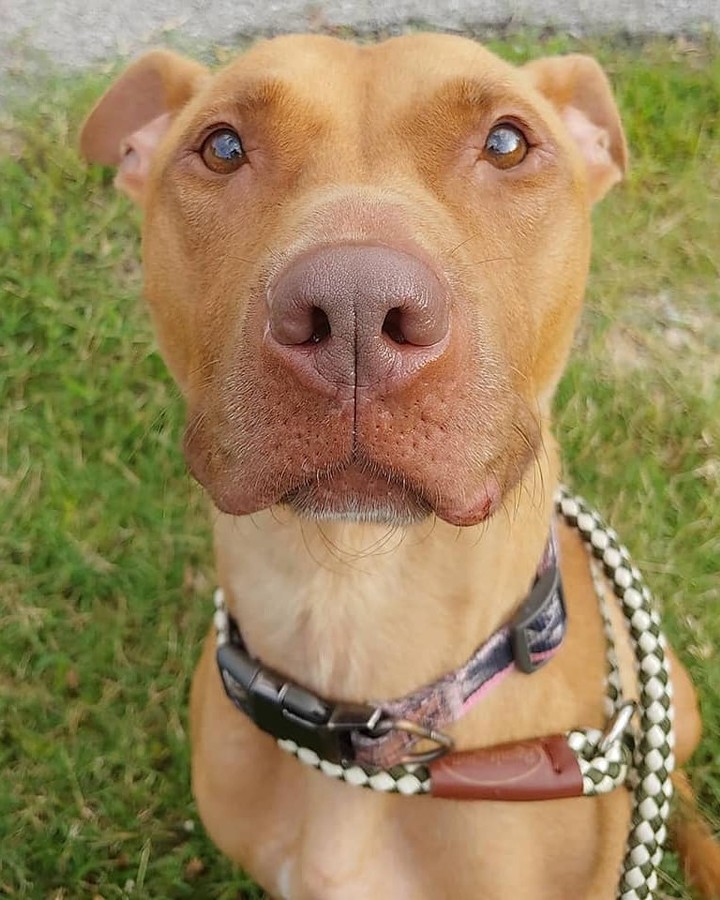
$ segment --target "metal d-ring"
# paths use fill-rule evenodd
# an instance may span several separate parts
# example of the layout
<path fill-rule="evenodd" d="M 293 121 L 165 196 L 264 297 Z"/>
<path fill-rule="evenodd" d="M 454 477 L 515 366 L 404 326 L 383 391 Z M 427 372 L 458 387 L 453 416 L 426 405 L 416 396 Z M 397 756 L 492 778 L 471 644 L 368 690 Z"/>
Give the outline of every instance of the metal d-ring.
<path fill-rule="evenodd" d="M 454 748 L 454 739 L 449 735 L 410 720 L 388 716 L 380 720 L 373 729 L 373 736 L 382 736 L 392 731 L 398 731 L 411 735 L 420 740 L 429 741 L 435 744 L 435 747 L 424 751 L 409 751 L 398 762 L 403 765 L 420 764 L 428 763 L 446 754 Z"/>

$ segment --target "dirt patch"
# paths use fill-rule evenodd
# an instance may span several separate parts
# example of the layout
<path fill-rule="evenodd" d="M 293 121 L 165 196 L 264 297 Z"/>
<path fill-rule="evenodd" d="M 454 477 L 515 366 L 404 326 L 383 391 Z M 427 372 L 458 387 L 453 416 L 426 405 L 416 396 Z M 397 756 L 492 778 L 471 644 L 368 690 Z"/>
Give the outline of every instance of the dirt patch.
<path fill-rule="evenodd" d="M 696 380 L 702 393 L 707 396 L 716 394 L 720 371 L 720 303 L 717 298 L 697 298 L 694 304 L 686 300 L 681 305 L 675 302 L 669 291 L 657 295 L 632 297 L 628 302 L 627 311 L 605 333 L 606 355 L 615 371 L 626 376 L 641 370 L 666 369 L 670 378 L 673 372 L 684 379 Z"/>

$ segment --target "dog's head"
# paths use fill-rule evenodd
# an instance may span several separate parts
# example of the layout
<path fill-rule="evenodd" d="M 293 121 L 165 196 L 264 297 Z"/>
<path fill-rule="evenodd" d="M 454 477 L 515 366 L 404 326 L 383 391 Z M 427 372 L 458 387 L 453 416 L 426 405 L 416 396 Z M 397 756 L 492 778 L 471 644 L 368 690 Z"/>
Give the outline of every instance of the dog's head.
<path fill-rule="evenodd" d="M 415 35 L 363 47 L 324 37 L 289 37 L 263 42 L 218 74 L 163 50 L 136 61 L 104 95 L 85 122 L 80 145 L 87 160 L 118 166 L 117 184 L 144 208 L 145 287 L 166 361 L 188 400 L 185 452 L 191 469 L 221 510 L 241 516 L 282 502 L 307 515 L 410 522 L 433 512 L 449 522 L 468 525 L 484 520 L 525 473 L 539 448 L 553 392 L 565 360 L 584 289 L 588 263 L 590 206 L 621 178 L 627 162 L 623 133 L 606 78 L 593 60 L 580 56 L 544 59 L 516 69 L 469 40 L 441 35 Z"/>

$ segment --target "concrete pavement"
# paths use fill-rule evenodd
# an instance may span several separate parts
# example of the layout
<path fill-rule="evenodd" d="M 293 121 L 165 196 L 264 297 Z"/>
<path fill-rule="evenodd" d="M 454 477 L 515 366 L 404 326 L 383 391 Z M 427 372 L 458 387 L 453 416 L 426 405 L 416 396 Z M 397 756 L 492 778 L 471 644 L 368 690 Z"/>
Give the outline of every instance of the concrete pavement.
<path fill-rule="evenodd" d="M 720 33 L 720 0 L 527 0 L 397 0 L 393 4 L 367 0 L 204 0 L 167 0 L 161 4 L 143 0 L 0 0 L 0 70 L 10 68 L 13 59 L 37 49 L 62 66 L 84 66 L 94 61 L 132 54 L 146 47 L 159 44 L 190 45 L 205 42 L 231 42 L 236 36 L 265 32 L 313 30 L 323 26 L 345 25 L 362 30 L 391 27 L 413 22 L 440 28 L 460 29 L 466 26 L 552 26 L 578 33 L 619 30 L 635 34 L 691 32 L 709 27 Z"/>

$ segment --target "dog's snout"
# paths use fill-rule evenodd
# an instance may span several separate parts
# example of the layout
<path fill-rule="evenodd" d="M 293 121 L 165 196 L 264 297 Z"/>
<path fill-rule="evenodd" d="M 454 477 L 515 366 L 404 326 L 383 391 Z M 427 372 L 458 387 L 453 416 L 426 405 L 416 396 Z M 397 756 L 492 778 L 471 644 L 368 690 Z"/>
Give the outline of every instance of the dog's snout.
<path fill-rule="evenodd" d="M 418 257 L 386 246 L 366 245 L 341 245 L 321 249 L 299 258 L 288 267 L 268 293 L 269 324 L 268 341 L 296 376 L 306 381 L 321 379 L 333 386 L 381 387 L 390 388 L 399 387 L 413 374 L 443 353 L 449 333 L 450 315 L 448 292 L 432 268 Z"/>

